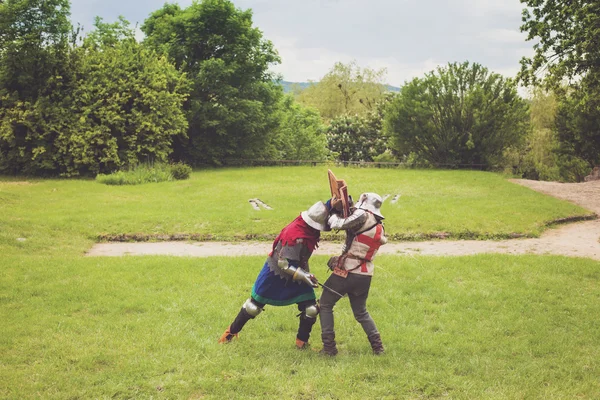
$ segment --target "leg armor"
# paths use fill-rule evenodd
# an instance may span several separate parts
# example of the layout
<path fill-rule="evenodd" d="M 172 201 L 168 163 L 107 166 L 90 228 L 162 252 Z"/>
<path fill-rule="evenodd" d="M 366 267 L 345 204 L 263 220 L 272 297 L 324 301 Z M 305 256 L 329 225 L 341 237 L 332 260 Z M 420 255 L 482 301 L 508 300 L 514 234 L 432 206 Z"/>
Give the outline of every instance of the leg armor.
<path fill-rule="evenodd" d="M 311 301 L 307 304 L 299 304 L 298 307 L 302 312 L 299 315 L 300 319 L 298 331 L 296 338 L 304 342 L 308 342 L 313 325 L 316 323 L 316 318 L 319 312 L 319 308 L 315 301 Z"/>
<path fill-rule="evenodd" d="M 246 301 L 242 306 L 245 311 L 253 318 L 259 315 L 263 310 L 263 308 L 257 304 L 250 298 L 246 300 Z"/>
<path fill-rule="evenodd" d="M 319 308 L 317 304 L 313 304 L 305 308 L 305 313 L 307 317 L 312 318 L 316 318 L 319 313 Z"/>
<path fill-rule="evenodd" d="M 244 326 L 249 320 L 254 318 L 262 312 L 264 305 L 256 302 L 249 297 L 243 305 L 240 311 L 231 325 L 230 330 L 231 334 L 234 334 L 240 332 Z"/>

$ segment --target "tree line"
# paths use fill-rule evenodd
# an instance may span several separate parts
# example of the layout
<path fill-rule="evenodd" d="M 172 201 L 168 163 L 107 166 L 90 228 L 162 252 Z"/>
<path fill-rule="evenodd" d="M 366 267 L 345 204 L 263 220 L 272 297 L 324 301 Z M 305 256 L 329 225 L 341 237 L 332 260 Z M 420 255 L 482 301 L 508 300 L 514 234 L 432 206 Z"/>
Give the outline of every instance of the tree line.
<path fill-rule="evenodd" d="M 474 62 L 451 63 L 405 83 L 397 94 L 386 91 L 385 70 L 362 68 L 355 63 L 338 63 L 319 81 L 286 96 L 269 67 L 281 61 L 274 46 L 252 22 L 252 10 L 240 10 L 227 0 L 200 0 L 185 8 L 170 3 L 155 11 L 140 25 L 145 38 L 139 42 L 129 22 L 122 18 L 110 24 L 97 17 L 93 30 L 85 34 L 69 20 L 69 0 L 8 0 L 0 3 L 0 173 L 75 176 L 112 172 L 142 162 L 182 161 L 192 165 L 222 165 L 241 160 L 285 160 L 399 161 L 416 167 L 476 165 L 488 169 L 503 169 L 533 179 L 580 180 L 592 166 L 600 164 L 600 52 L 597 38 L 600 34 L 600 6 L 594 2 L 580 2 L 524 0 L 523 30 L 538 41 L 534 58 L 522 60 L 522 69 L 516 79 L 508 79 Z M 521 98 L 516 89 L 519 82 L 534 88 L 530 99 Z"/>
<path fill-rule="evenodd" d="M 151 14 L 141 27 L 146 36 L 142 43 L 136 40 L 134 30 L 123 17 L 114 23 L 106 23 L 97 17 L 93 30 L 85 35 L 69 21 L 69 0 L 8 0 L 0 4 L 0 171 L 7 173 L 74 176 L 110 172 L 142 162 L 183 161 L 193 165 L 223 165 L 230 159 L 256 158 L 261 159 L 295 158 L 324 159 L 327 155 L 327 145 L 318 113 L 285 96 L 268 67 L 280 60 L 272 45 L 252 23 L 252 12 L 239 10 L 229 1 L 205 0 L 184 8 L 169 3 Z"/>

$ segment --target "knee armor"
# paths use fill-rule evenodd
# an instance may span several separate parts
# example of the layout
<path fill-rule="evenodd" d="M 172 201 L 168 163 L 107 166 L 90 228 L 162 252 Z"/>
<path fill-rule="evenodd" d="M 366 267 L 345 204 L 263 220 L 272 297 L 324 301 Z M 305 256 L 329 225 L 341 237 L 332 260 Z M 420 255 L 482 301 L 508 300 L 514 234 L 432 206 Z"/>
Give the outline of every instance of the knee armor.
<path fill-rule="evenodd" d="M 242 308 L 253 318 L 257 316 L 262 312 L 262 308 L 259 307 L 251 301 L 250 297 L 249 299 L 245 300 L 247 301 L 243 304 Z"/>
<path fill-rule="evenodd" d="M 305 309 L 305 315 L 310 318 L 316 318 L 319 313 L 319 308 L 317 304 L 312 304 L 314 305 L 307 306 Z"/>

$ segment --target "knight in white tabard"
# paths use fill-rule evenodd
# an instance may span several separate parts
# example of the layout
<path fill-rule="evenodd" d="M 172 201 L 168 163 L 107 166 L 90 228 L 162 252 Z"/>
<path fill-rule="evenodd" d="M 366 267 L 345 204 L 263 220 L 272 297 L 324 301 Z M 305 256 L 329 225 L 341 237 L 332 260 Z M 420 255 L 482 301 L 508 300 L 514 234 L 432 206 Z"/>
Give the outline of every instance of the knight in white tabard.
<path fill-rule="evenodd" d="M 384 218 L 380 210 L 383 201 L 379 195 L 374 193 L 363 193 L 347 218 L 343 217 L 337 213 L 332 213 L 327 221 L 332 230 L 346 230 L 347 238 L 340 256 L 332 257 L 327 264 L 333 272 L 324 285 L 341 294 L 339 295 L 329 290 L 323 291 L 320 300 L 320 318 L 323 347 L 322 354 L 334 356 L 338 353 L 335 338 L 333 308 L 342 295 L 348 295 L 350 303 L 355 319 L 360 323 L 368 338 L 374 354 L 380 354 L 384 352 L 380 334 L 366 307 L 366 303 L 374 270 L 373 260 L 380 246 L 387 242 L 382 222 Z"/>

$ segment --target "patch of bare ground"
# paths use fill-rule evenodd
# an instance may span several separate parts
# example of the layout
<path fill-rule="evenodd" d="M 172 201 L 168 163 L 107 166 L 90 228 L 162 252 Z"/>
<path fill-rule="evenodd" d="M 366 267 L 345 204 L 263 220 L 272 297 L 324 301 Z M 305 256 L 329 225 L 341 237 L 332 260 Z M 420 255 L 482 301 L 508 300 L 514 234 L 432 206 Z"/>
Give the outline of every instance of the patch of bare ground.
<path fill-rule="evenodd" d="M 591 258 L 600 261 L 600 219 L 560 225 L 557 229 L 549 229 L 539 238 L 501 240 L 500 241 L 464 240 L 455 241 L 443 240 L 416 242 L 399 242 L 389 243 L 379 249 L 379 254 L 453 256 L 487 253 L 526 254 L 549 254 Z M 161 242 L 125 243 L 98 243 L 86 255 L 91 256 L 154 255 L 188 256 L 195 257 L 220 256 L 265 256 L 271 249 L 271 242 L 244 241 L 235 243 L 210 241 L 200 242 L 165 241 Z M 548 182 L 514 179 L 512 182 L 555 197 L 570 201 L 594 212 L 600 215 L 600 181 L 581 183 L 566 183 Z M 341 248 L 341 243 L 322 242 L 315 254 L 338 254 Z"/>

